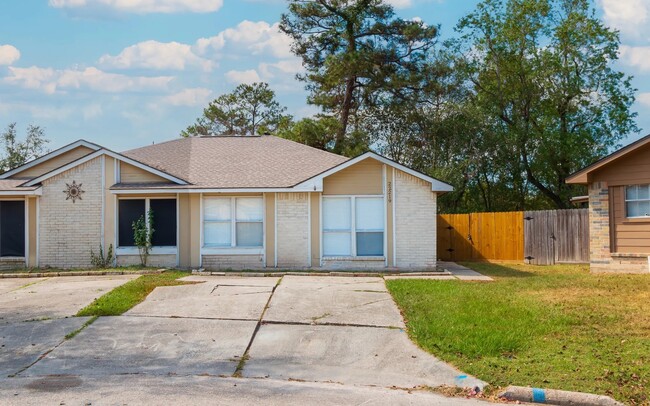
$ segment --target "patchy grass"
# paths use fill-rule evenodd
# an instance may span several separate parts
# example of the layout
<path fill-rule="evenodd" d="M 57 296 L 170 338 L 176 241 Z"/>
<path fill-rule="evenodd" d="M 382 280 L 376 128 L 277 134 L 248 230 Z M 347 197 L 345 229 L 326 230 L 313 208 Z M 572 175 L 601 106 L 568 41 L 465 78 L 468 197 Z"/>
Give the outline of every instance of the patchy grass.
<path fill-rule="evenodd" d="M 189 275 L 189 272 L 171 271 L 158 274 L 143 275 L 116 288 L 105 294 L 94 301 L 89 305 L 78 312 L 76 316 L 114 316 L 122 314 L 144 300 L 156 287 L 163 286 L 174 286 L 186 284 L 190 282 L 181 282 L 176 279 Z"/>
<path fill-rule="evenodd" d="M 494 278 L 492 283 L 476 283 L 457 281 L 399 280 L 386 281 L 387 286 L 403 312 L 411 338 L 423 348 L 465 371 L 497 386 L 520 385 L 582 391 L 605 394 L 632 405 L 650 404 L 647 386 L 650 382 L 650 275 L 590 274 L 586 265 L 561 265 L 542 267 L 519 264 L 470 263 L 465 265 Z"/>

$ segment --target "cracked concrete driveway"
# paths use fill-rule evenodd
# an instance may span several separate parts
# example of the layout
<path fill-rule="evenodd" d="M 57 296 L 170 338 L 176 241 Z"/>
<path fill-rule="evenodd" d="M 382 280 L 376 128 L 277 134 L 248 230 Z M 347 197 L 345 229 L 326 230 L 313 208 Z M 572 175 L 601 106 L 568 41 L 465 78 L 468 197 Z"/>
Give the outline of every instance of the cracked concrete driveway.
<path fill-rule="evenodd" d="M 484 382 L 468 376 L 421 350 L 408 339 L 401 316 L 381 278 L 325 277 L 308 276 L 254 277 L 190 276 L 182 279 L 197 284 L 156 288 L 146 300 L 121 316 L 100 318 L 69 340 L 62 339 L 66 334 L 79 328 L 86 319 L 76 318 L 0 325 L 0 334 L 7 343 L 18 341 L 20 336 L 30 336 L 40 343 L 28 355 L 12 357 L 15 347 L 0 348 L 0 374 L 17 374 L 16 378 L 0 379 L 0 397 L 13 396 L 22 403 L 29 399 L 36 403 L 49 399 L 71 402 L 106 399 L 107 393 L 116 402 L 156 403 L 155 393 L 166 392 L 165 399 L 176 399 L 180 402 L 207 403 L 221 395 L 224 403 L 246 403 L 266 394 L 269 403 L 312 403 L 317 394 L 350 401 L 334 403 L 409 404 L 477 404 L 476 400 L 448 399 L 426 391 L 409 398 L 409 392 L 380 393 L 381 388 L 453 385 L 468 387 L 483 386 Z M 129 390 L 130 397 L 120 397 L 119 382 L 129 388 L 136 382 L 160 389 L 152 394 Z M 88 280 L 78 294 L 88 299 L 95 286 Z M 212 396 L 193 397 L 190 387 L 204 390 L 209 385 Z M 58 314 L 72 313 L 73 301 L 65 298 Z M 340 398 L 332 384 L 343 385 L 350 397 Z M 14 292 L 23 285 L 4 286 L 0 280 L 0 301 L 4 290 Z M 170 383 L 178 384 L 183 388 L 170 395 Z M 241 387 L 236 391 L 224 390 L 232 382 Z M 296 396 L 287 398 L 282 393 L 290 389 Z M 119 379 L 129 375 L 128 383 Z"/>
<path fill-rule="evenodd" d="M 94 299 L 99 297 L 116 287 L 137 277 L 137 275 L 116 275 L 112 276 L 73 276 L 42 278 L 28 278 L 4 279 L 0 280 L 0 323 L 9 323 L 50 318 L 60 318 L 73 316 L 82 308 L 91 303 Z"/>

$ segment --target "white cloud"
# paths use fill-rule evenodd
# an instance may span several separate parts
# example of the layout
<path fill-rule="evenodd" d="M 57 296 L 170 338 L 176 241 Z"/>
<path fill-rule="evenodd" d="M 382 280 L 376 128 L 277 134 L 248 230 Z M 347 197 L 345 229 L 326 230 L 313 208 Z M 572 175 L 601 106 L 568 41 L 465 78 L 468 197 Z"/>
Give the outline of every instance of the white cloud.
<path fill-rule="evenodd" d="M 231 70 L 225 73 L 225 76 L 230 82 L 238 84 L 251 84 L 255 82 L 261 82 L 261 78 L 255 69 L 250 69 L 246 70 L 239 71 L 235 70 Z"/>
<path fill-rule="evenodd" d="M 630 66 L 636 67 L 642 71 L 650 71 L 650 46 L 633 46 L 621 45 L 620 48 L 620 58 L 622 62 Z"/>
<path fill-rule="evenodd" d="M 646 93 L 641 93 L 637 95 L 636 100 L 643 105 L 650 107 L 650 92 L 644 92 Z"/>
<path fill-rule="evenodd" d="M 7 114 L 11 114 L 23 112 L 28 114 L 35 119 L 44 120 L 50 120 L 65 121 L 76 111 L 72 106 L 54 106 L 38 104 L 33 102 L 28 103 L 24 102 L 14 102 L 8 103 L 0 102 L 0 113 Z"/>
<path fill-rule="evenodd" d="M 82 70 L 72 69 L 57 70 L 33 66 L 28 68 L 9 67 L 9 75 L 3 79 L 7 83 L 21 86 L 25 88 L 41 90 L 46 93 L 51 94 L 59 90 L 80 89 L 111 93 L 151 90 L 165 90 L 173 77 L 165 76 L 150 77 L 136 76 L 130 76 L 105 72 L 93 67 L 86 68 Z"/>
<path fill-rule="evenodd" d="M 641 34 L 647 22 L 650 9 L 650 0 L 600 0 L 599 2 L 603 10 L 605 23 L 619 30 L 626 35 L 637 37 Z"/>
<path fill-rule="evenodd" d="M 412 0 L 389 0 L 385 1 L 392 6 L 396 9 L 402 9 L 411 7 L 413 5 Z"/>
<path fill-rule="evenodd" d="M 301 60 L 297 58 L 292 59 L 283 60 L 273 63 L 260 63 L 258 69 L 261 76 L 266 80 L 274 78 L 279 74 L 284 77 L 294 78 L 296 74 L 303 71 L 303 68 Z"/>
<path fill-rule="evenodd" d="M 195 66 L 205 71 L 209 71 L 214 67 L 214 63 L 198 56 L 193 51 L 190 45 L 174 42 L 163 43 L 151 40 L 135 44 L 124 49 L 117 56 L 112 56 L 107 54 L 100 57 L 99 62 L 101 66 L 120 69 L 139 68 L 163 70 L 161 69 L 183 70 L 188 66 Z"/>
<path fill-rule="evenodd" d="M 212 37 L 199 39 L 196 44 L 197 53 L 203 54 L 213 52 L 219 53 L 227 49 L 231 49 L 237 52 L 246 52 L 256 55 L 266 54 L 279 58 L 286 58 L 292 56 L 290 48 L 291 44 L 290 38 L 279 30 L 279 23 L 271 25 L 263 21 L 255 22 L 244 20 L 235 27 L 227 29 Z"/>
<path fill-rule="evenodd" d="M 49 5 L 56 8 L 75 9 L 98 7 L 112 9 L 119 12 L 125 12 L 142 14 L 151 13 L 171 13 L 184 12 L 205 13 L 218 11 L 223 6 L 223 0 L 49 0 Z"/>
<path fill-rule="evenodd" d="M 206 105 L 209 100 L 211 94 L 211 90 L 204 88 L 189 88 L 170 95 L 163 98 L 163 101 L 168 104 L 175 106 L 199 106 Z"/>
<path fill-rule="evenodd" d="M 0 65 L 10 65 L 17 61 L 20 57 L 20 53 L 18 49 L 11 45 L 0 45 Z"/>
<path fill-rule="evenodd" d="M 103 114 L 103 110 L 101 105 L 99 104 L 92 104 L 85 106 L 82 110 L 83 116 L 86 121 L 87 121 L 100 116 Z"/>

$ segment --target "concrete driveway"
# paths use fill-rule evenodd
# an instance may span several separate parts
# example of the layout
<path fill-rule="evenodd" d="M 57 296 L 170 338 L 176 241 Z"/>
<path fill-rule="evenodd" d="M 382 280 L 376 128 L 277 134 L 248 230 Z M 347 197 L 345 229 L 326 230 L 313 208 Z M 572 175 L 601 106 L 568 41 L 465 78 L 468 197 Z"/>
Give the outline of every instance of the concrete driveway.
<path fill-rule="evenodd" d="M 74 316 L 79 310 L 107 292 L 124 283 L 137 277 L 136 275 L 116 275 L 112 276 L 73 276 L 42 278 L 28 278 L 0 279 L 0 324 L 33 320 L 62 318 Z"/>
<path fill-rule="evenodd" d="M 333 394 L 342 383 L 350 392 L 350 403 L 398 404 L 402 403 L 463 404 L 464 399 L 447 399 L 434 394 L 419 392 L 417 397 L 400 399 L 409 392 L 399 391 L 389 395 L 371 390 L 379 388 L 412 388 L 422 386 L 456 385 L 467 387 L 484 386 L 482 382 L 459 371 L 421 350 L 408 339 L 401 316 L 381 278 L 323 277 L 310 276 L 248 277 L 189 276 L 183 279 L 199 284 L 157 288 L 141 303 L 121 317 L 101 317 L 68 341 L 61 338 L 86 322 L 82 317 L 25 323 L 7 323 L 0 352 L 0 372 L 2 376 L 15 375 L 16 378 L 0 379 L 0 395 L 13 393 L 17 400 L 49 400 L 47 393 L 53 392 L 68 401 L 95 399 L 128 399 L 137 403 L 148 396 L 141 391 L 129 391 L 132 397 L 120 398 L 119 386 L 120 378 L 126 376 L 166 388 L 183 377 L 183 387 L 205 387 L 207 378 L 216 380 L 210 384 L 213 393 L 236 399 L 254 399 L 268 388 L 269 403 L 301 403 L 318 393 L 337 399 Z M 16 343 L 26 336 L 34 339 L 34 350 L 21 359 L 13 356 Z M 279 395 L 294 384 L 302 395 L 290 399 Z M 224 379 L 232 380 L 239 390 L 217 391 L 224 383 Z M 70 301 L 64 300 L 57 314 L 72 314 Z M 89 389 L 93 381 L 96 386 L 105 381 L 107 387 L 96 393 Z M 183 401 L 190 393 L 182 390 L 176 394 L 179 401 Z M 57 377 L 63 377 L 64 383 L 49 384 Z M 38 312 L 23 312 L 33 318 L 38 318 Z M 87 283 L 83 290 L 105 280 Z M 70 386 L 65 379 L 81 383 Z M 197 401 L 215 398 L 190 398 Z M 111 398 L 109 386 L 116 391 Z M 34 285 L 52 283 L 45 280 Z"/>

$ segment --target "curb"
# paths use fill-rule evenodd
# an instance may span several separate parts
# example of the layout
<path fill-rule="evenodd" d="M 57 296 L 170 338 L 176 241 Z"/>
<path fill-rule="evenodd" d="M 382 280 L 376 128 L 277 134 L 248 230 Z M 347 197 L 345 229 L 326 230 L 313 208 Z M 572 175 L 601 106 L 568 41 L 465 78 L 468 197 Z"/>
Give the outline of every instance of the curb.
<path fill-rule="evenodd" d="M 246 277 L 269 277 L 292 276 L 324 276 L 347 277 L 373 277 L 396 276 L 437 276 L 454 275 L 448 271 L 438 272 L 407 272 L 403 273 L 389 272 L 384 272 L 380 273 L 376 272 L 333 271 L 323 272 L 302 272 L 298 271 L 294 272 L 247 272 L 225 271 L 217 272 L 198 270 L 192 270 L 192 275 L 203 276 L 223 276 Z"/>
<path fill-rule="evenodd" d="M 619 402 L 608 396 L 587 393 L 558 390 L 515 386 L 508 386 L 503 392 L 499 394 L 499 398 L 504 398 L 510 401 L 516 401 L 530 403 L 536 403 L 549 404 L 561 406 L 624 406 L 624 404 Z"/>
<path fill-rule="evenodd" d="M 0 279 L 21 278 L 32 278 L 55 277 L 80 276 L 94 276 L 129 275 L 138 275 L 159 274 L 165 272 L 163 268 L 158 270 L 127 271 L 80 271 L 58 272 L 42 272 L 20 273 L 0 273 Z"/>

